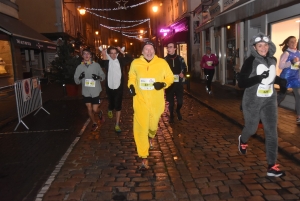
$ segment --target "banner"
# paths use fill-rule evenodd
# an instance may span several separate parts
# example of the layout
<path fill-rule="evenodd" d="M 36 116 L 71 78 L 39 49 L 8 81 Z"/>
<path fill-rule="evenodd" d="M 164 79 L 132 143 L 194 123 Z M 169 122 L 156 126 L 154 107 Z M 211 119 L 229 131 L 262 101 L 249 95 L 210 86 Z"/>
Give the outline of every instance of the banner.
<path fill-rule="evenodd" d="M 30 79 L 24 79 L 26 80 L 22 80 L 22 86 L 23 100 L 24 102 L 30 99 L 31 99 L 31 90 L 30 83 Z"/>

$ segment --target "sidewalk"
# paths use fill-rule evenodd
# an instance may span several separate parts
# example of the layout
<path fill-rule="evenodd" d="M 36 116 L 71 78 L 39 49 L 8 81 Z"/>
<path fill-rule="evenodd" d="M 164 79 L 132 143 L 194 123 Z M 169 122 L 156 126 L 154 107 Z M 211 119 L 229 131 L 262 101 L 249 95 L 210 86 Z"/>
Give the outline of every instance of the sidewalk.
<path fill-rule="evenodd" d="M 238 90 L 233 87 L 226 86 L 214 81 L 212 85 L 213 95 L 208 95 L 205 90 L 205 84 L 203 80 L 195 81 L 191 80 L 190 85 L 190 90 L 185 90 L 186 93 L 195 98 L 200 102 L 229 120 L 243 128 L 244 122 L 243 115 L 239 108 L 242 100 L 242 91 Z M 279 107 L 278 110 L 278 147 L 281 152 L 287 155 L 300 162 L 300 126 L 296 124 L 296 114 L 294 111 Z M 254 135 L 264 141 L 264 134 L 263 129 L 258 129 L 256 135 Z"/>

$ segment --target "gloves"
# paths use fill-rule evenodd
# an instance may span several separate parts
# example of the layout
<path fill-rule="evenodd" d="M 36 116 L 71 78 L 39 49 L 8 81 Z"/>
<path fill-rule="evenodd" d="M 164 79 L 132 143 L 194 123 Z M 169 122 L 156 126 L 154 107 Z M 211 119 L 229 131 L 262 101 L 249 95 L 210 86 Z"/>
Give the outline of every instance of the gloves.
<path fill-rule="evenodd" d="M 96 80 L 100 79 L 100 76 L 93 74 L 92 73 L 92 77 L 95 81 Z"/>
<path fill-rule="evenodd" d="M 268 71 L 264 71 L 261 75 L 262 78 L 267 78 L 269 75 L 269 69 Z"/>
<path fill-rule="evenodd" d="M 134 86 L 132 85 L 131 84 L 129 89 L 130 95 L 135 96 L 136 95 Z"/>
<path fill-rule="evenodd" d="M 85 77 L 85 72 L 82 72 L 79 77 L 79 81 L 80 80 Z"/>
<path fill-rule="evenodd" d="M 154 82 L 153 84 L 155 89 L 158 90 L 159 90 L 166 86 L 167 85 L 163 82 Z"/>

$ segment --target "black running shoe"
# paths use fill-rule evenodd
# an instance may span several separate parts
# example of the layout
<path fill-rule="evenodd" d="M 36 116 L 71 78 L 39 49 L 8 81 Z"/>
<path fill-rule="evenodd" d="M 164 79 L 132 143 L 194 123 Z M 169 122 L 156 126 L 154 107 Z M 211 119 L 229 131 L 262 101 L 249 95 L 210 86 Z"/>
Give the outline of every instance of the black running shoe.
<path fill-rule="evenodd" d="M 239 149 L 240 153 L 245 154 L 247 153 L 247 148 L 248 144 L 242 143 L 241 138 L 241 134 L 238 138 L 239 143 L 238 146 L 238 151 Z"/>
<path fill-rule="evenodd" d="M 284 176 L 285 175 L 284 171 L 282 171 L 277 167 L 280 165 L 276 164 L 274 165 L 268 169 L 267 174 L 267 176 L 271 176 L 276 177 Z"/>
<path fill-rule="evenodd" d="M 98 115 L 99 119 L 102 120 L 103 116 L 103 111 L 101 109 Z"/>
<path fill-rule="evenodd" d="M 92 131 L 96 131 L 98 127 L 98 125 L 97 124 L 93 124 L 91 130 Z"/>

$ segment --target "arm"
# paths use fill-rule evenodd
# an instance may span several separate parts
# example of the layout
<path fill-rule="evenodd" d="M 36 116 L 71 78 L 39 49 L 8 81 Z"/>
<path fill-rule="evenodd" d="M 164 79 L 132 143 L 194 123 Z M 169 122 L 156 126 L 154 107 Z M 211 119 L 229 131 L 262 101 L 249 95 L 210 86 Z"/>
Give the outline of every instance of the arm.
<path fill-rule="evenodd" d="M 219 62 L 218 58 L 214 53 L 214 58 L 213 65 L 215 66 L 219 64 Z"/>
<path fill-rule="evenodd" d="M 284 92 L 285 94 L 287 90 L 286 86 L 287 84 L 287 80 L 282 78 L 278 76 L 277 77 L 276 75 L 274 84 L 278 84 L 280 88 L 280 92 L 284 94 Z"/>
<path fill-rule="evenodd" d="M 104 81 L 106 77 L 106 76 L 99 64 L 98 63 L 99 68 L 98 69 L 98 74 L 96 75 L 100 76 L 100 81 Z"/>
<path fill-rule="evenodd" d="M 130 85 L 133 85 L 135 89 L 136 87 L 136 78 L 137 76 L 135 71 L 134 62 L 132 62 L 130 68 L 128 75 L 129 76 L 128 81 L 128 88 L 130 88 Z"/>
<path fill-rule="evenodd" d="M 279 69 L 282 69 L 287 68 L 291 66 L 291 62 L 289 61 L 287 61 L 289 54 L 286 50 L 280 57 L 279 65 Z"/>
<path fill-rule="evenodd" d="M 181 56 L 181 73 L 179 75 L 182 79 L 186 73 L 187 69 L 187 66 L 183 58 Z"/>
<path fill-rule="evenodd" d="M 74 80 L 77 85 L 81 84 L 81 80 L 79 78 L 80 74 L 84 71 L 80 70 L 79 66 L 77 66 L 74 76 Z"/>
<path fill-rule="evenodd" d="M 261 83 L 262 79 L 261 75 L 257 75 L 252 77 L 249 77 L 252 71 L 252 67 L 253 61 L 255 58 L 253 57 L 249 57 L 244 63 L 239 74 L 238 79 L 238 86 L 241 88 L 247 88 L 259 83 Z"/>

